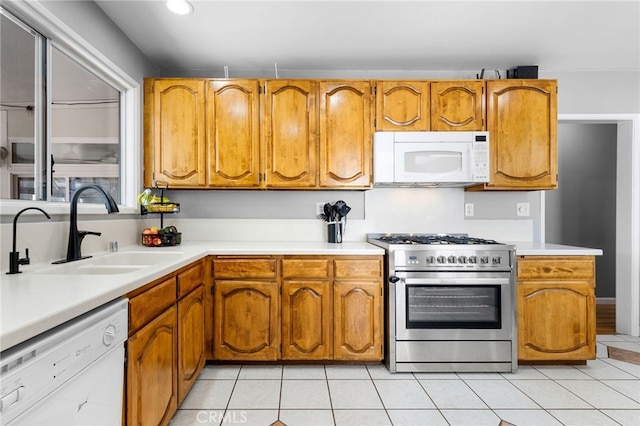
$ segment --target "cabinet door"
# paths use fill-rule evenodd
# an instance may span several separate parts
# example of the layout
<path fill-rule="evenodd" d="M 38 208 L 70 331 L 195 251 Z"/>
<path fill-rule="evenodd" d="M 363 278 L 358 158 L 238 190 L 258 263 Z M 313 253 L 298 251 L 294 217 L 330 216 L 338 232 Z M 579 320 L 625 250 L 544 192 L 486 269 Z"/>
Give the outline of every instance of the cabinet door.
<path fill-rule="evenodd" d="M 155 182 L 167 184 L 171 187 L 193 188 L 206 186 L 205 93 L 204 79 L 146 79 L 145 84 L 145 110 L 144 115 L 145 137 L 145 157 L 144 184 L 148 187 L 153 186 Z"/>
<path fill-rule="evenodd" d="M 425 131 L 430 130 L 430 117 L 429 113 L 430 95 L 429 81 L 378 81 L 376 85 L 376 131 Z"/>
<path fill-rule="evenodd" d="M 331 288 L 329 281 L 284 281 L 282 292 L 282 359 L 289 360 L 331 359 L 332 355 L 332 334 Z"/>
<path fill-rule="evenodd" d="M 595 299 L 593 282 L 584 281 L 528 281 L 517 283 L 518 341 L 518 360 L 540 361 L 559 360 L 578 360 L 595 359 L 596 354 L 595 329 Z"/>
<path fill-rule="evenodd" d="M 487 128 L 490 132 L 491 168 L 490 183 L 485 185 L 485 189 L 555 189 L 557 185 L 557 81 L 546 80 L 498 80 L 487 82 Z"/>
<path fill-rule="evenodd" d="M 372 183 L 372 119 L 371 115 L 372 95 L 372 85 L 370 81 L 351 81 L 345 82 L 321 81 L 319 86 L 320 100 L 320 187 L 351 188 L 370 188 Z"/>
<path fill-rule="evenodd" d="M 205 363 L 205 355 L 204 294 L 204 287 L 201 285 L 178 302 L 177 310 L 178 320 L 178 404 L 181 404 L 197 378 Z"/>
<path fill-rule="evenodd" d="M 297 188 L 308 188 L 317 186 L 317 145 L 318 129 L 317 82 L 311 81 L 267 80 L 265 84 L 265 91 L 262 114 L 262 125 L 266 180 L 266 187 Z"/>
<path fill-rule="evenodd" d="M 249 188 L 260 186 L 260 176 L 259 127 L 260 123 L 259 112 L 259 80 L 250 80 L 209 80 L 207 88 L 207 141 L 209 166 L 208 185 L 212 187 L 226 187 Z"/>
<path fill-rule="evenodd" d="M 333 311 L 334 321 L 334 360 L 346 360 L 377 361 L 382 359 L 382 287 L 379 281 L 369 282 L 365 281 L 351 282 L 338 282 L 334 282 L 334 307 Z"/>
<path fill-rule="evenodd" d="M 214 282 L 214 358 L 220 360 L 277 360 L 280 354 L 279 347 L 280 342 L 279 299 L 278 285 L 277 281 L 261 282 L 239 280 L 223 280 Z"/>
<path fill-rule="evenodd" d="M 484 129 L 485 98 L 484 93 L 484 81 L 464 80 L 457 81 L 431 81 L 431 128 L 435 131 L 475 131 Z"/>
<path fill-rule="evenodd" d="M 127 390 L 127 425 L 167 425 L 177 409 L 177 347 L 176 307 L 173 306 L 128 339 Z"/>

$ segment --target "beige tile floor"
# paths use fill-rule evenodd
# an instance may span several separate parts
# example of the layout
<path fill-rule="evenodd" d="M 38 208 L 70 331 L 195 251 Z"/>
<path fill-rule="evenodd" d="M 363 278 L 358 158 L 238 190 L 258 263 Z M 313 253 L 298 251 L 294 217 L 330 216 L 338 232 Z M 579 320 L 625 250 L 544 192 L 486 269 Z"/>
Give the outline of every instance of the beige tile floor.
<path fill-rule="evenodd" d="M 383 365 L 313 366 L 276 365 L 262 366 L 251 365 L 235 366 L 207 365 L 172 421 L 171 425 L 270 425 L 278 420 L 288 426 L 321 425 L 489 425 L 496 426 L 503 420 L 519 426 L 536 425 L 640 425 L 640 366 L 607 358 L 606 345 L 640 351 L 640 337 L 598 335 L 598 358 L 582 366 L 521 366 L 516 373 L 389 373 Z"/>

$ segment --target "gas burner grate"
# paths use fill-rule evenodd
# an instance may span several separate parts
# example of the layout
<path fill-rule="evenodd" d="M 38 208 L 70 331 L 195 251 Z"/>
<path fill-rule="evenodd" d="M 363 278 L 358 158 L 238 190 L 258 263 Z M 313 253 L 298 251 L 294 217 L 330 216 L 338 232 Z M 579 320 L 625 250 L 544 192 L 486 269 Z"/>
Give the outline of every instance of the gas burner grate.
<path fill-rule="evenodd" d="M 482 239 L 483 238 L 470 237 L 464 234 L 428 234 L 424 235 L 416 234 L 393 234 L 389 235 L 384 235 L 376 239 L 389 244 L 426 245 L 486 245 L 501 244 L 494 240 Z"/>

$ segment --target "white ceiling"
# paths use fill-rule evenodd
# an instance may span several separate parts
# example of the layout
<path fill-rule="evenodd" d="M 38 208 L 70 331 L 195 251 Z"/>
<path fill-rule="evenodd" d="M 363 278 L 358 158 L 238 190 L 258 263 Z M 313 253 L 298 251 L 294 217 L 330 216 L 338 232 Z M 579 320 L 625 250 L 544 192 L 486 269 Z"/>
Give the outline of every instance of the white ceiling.
<path fill-rule="evenodd" d="M 275 72 L 275 63 L 280 73 L 344 70 L 475 71 L 482 69 L 508 69 L 518 65 L 538 65 L 541 72 L 586 71 L 640 71 L 640 1 L 432 1 L 366 1 L 304 0 L 294 1 L 192 0 L 194 14 L 180 17 L 169 12 L 161 0 L 131 1 L 97 0 L 97 4 L 128 36 L 155 65 L 166 71 L 192 73 L 207 71 L 219 77 L 227 65 L 230 78 L 236 72 L 262 74 Z"/>

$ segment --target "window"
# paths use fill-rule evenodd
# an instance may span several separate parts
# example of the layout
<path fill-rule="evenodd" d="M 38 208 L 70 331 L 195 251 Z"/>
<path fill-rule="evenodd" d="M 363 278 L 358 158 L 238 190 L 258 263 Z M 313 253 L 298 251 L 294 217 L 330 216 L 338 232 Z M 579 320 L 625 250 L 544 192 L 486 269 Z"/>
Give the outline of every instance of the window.
<path fill-rule="evenodd" d="M 90 47 L 74 39 L 69 30 L 62 29 L 58 37 L 46 37 L 0 7 L 0 199 L 57 202 L 68 202 L 78 188 L 87 184 L 100 184 L 121 205 L 131 204 L 137 191 L 139 164 L 136 108 L 138 101 L 139 86 Z M 102 203 L 101 199 L 92 200 L 84 196 L 82 201 Z M 51 23 L 45 23 L 47 30 L 51 34 Z"/>

